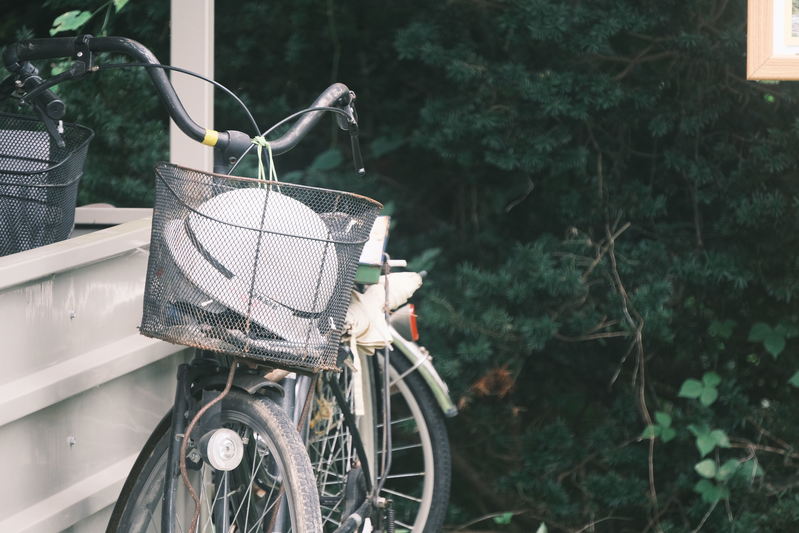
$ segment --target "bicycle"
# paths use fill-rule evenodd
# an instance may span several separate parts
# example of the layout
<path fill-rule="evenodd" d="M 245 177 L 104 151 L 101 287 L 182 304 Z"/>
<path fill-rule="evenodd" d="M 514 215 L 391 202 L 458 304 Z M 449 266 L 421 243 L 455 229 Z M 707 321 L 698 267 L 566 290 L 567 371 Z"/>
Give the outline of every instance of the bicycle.
<path fill-rule="evenodd" d="M 427 357 L 393 330 L 391 343 L 405 347 L 405 359 L 385 352 L 382 367 L 390 370 L 382 406 L 379 393 L 380 363 L 376 357 L 361 362 L 360 377 L 370 398 L 359 416 L 360 428 L 354 424 L 347 404 L 353 401 L 352 387 L 341 393 L 340 383 L 352 382 L 352 373 L 344 370 L 337 379 L 318 380 L 313 363 L 287 358 L 286 340 L 307 317 L 293 317 L 277 332 L 261 331 L 259 342 L 270 345 L 259 358 L 240 353 L 242 340 L 215 333 L 213 351 L 200 350 L 193 361 L 179 369 L 173 412 L 188 414 L 180 418 L 168 414 L 154 431 L 135 464 L 113 514 L 108 530 L 143 531 L 150 521 L 170 532 L 191 522 L 229 530 L 232 525 L 244 530 L 322 531 L 318 484 L 326 507 L 335 499 L 346 508 L 325 518 L 343 531 L 358 527 L 373 508 L 384 509 L 375 515 L 377 527 L 393 527 L 393 511 L 386 500 L 370 489 L 388 481 L 393 434 L 385 431 L 382 443 L 373 430 L 397 426 L 390 417 L 391 389 L 405 403 L 417 427 L 422 429 L 423 469 L 439 468 L 433 475 L 439 493 L 448 491 L 448 449 L 440 413 L 431 408 L 436 400 L 416 370 L 427 368 L 427 382 L 438 378 Z M 120 65 L 95 65 L 94 53 L 118 52 L 138 60 L 125 66 L 145 67 L 172 119 L 192 139 L 215 146 L 215 171 L 227 170 L 252 148 L 250 136 L 236 131 L 217 132 L 200 127 L 187 115 L 164 73 L 164 68 L 144 46 L 125 38 L 80 36 L 25 41 L 5 48 L 4 62 L 12 74 L 0 87 L 32 103 L 53 143 L 60 144 L 64 104 L 48 88 L 61 82 Z M 344 84 L 333 84 L 310 106 L 287 132 L 267 145 L 276 156 L 294 147 L 320 119 L 323 111 L 336 112 L 340 128 L 350 132 L 356 170 L 362 172 L 353 94 Z M 341 424 L 348 432 L 348 453 L 359 460 L 346 462 L 337 483 L 354 494 L 331 496 L 320 465 L 330 458 L 313 446 L 320 442 L 310 437 L 311 405 L 314 413 L 331 392 L 335 396 Z M 447 498 L 434 505 L 429 482 L 422 489 L 421 505 L 399 524 L 420 531 L 440 527 Z M 69 70 L 44 81 L 29 61 L 71 56 L 75 61 Z M 292 185 L 257 185 L 275 198 L 291 197 Z M 317 460 L 315 474 L 297 428 L 302 429 Z M 283 376 L 278 384 L 276 365 L 299 371 L 297 378 Z M 228 300 L 227 311 L 239 311 L 238 319 L 225 315 L 225 320 L 241 320 L 243 308 Z M 195 172 L 167 165 L 159 165 L 159 172 Z M 215 190 L 212 198 L 220 196 L 221 182 L 203 183 Z M 299 215 L 307 215 L 301 208 L 285 200 Z M 323 220 L 328 233 L 337 221 Z M 358 490 L 358 485 L 369 486 L 371 495 Z M 319 265 L 323 271 L 328 263 L 326 254 Z M 196 338 L 178 338 L 191 346 Z M 336 342 L 334 364 L 341 357 Z M 244 359 L 223 355 L 238 352 Z M 196 494 L 177 493 L 185 487 Z M 169 310 L 179 315 L 187 308 Z M 183 240 L 196 243 L 196 235 Z M 337 243 L 336 255 L 345 243 Z M 368 454 L 362 442 L 370 443 Z"/>

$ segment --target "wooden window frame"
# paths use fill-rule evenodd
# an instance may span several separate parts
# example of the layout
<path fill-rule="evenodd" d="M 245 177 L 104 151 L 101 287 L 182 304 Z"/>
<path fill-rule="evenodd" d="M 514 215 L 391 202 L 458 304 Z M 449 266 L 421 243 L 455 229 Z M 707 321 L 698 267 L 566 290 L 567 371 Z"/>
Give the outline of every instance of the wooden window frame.
<path fill-rule="evenodd" d="M 799 80 L 799 39 L 789 36 L 790 10 L 791 0 L 748 0 L 747 21 L 747 79 L 754 80 Z M 775 9 L 787 9 L 781 18 Z M 775 42 L 783 44 L 780 49 L 775 50 Z"/>

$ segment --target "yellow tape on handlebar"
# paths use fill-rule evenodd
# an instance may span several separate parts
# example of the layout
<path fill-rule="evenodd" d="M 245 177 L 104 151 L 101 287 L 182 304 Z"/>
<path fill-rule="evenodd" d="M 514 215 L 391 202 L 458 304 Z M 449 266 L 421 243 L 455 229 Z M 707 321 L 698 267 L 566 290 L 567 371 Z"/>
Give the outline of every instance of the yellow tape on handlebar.
<path fill-rule="evenodd" d="M 202 144 L 210 146 L 214 146 L 217 144 L 219 136 L 219 131 L 206 129 L 206 131 L 203 141 L 202 139 Z"/>

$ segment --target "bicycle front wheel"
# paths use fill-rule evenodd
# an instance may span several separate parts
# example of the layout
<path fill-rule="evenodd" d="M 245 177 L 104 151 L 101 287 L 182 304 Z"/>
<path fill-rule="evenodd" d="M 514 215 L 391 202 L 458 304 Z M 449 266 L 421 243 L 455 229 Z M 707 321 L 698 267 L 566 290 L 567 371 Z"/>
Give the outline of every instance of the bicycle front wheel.
<path fill-rule="evenodd" d="M 270 400 L 233 390 L 220 402 L 221 408 L 211 422 L 214 428 L 226 428 L 238 434 L 244 449 L 243 459 L 235 469 L 227 471 L 214 469 L 193 447 L 186 457 L 190 479 L 201 504 L 198 532 L 318 532 L 322 530 L 318 496 L 314 478 L 305 448 L 295 428 L 282 409 Z M 108 530 L 129 533 L 161 532 L 161 506 L 164 489 L 170 431 L 170 425 L 166 419 L 156 430 L 134 466 L 115 508 Z M 173 531 L 188 532 L 195 510 L 195 504 L 181 478 L 177 482 L 176 510 Z"/>

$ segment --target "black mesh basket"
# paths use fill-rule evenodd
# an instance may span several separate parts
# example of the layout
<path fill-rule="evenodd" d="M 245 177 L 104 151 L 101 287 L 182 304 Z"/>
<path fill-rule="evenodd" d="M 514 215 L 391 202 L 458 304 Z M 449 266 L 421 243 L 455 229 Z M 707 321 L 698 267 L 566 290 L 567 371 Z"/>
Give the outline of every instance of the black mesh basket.
<path fill-rule="evenodd" d="M 93 136 L 92 130 L 76 124 L 64 124 L 63 138 L 65 146 L 60 148 L 52 140 L 42 122 L 26 117 L 0 113 L 0 257 L 66 239 L 73 228 L 78 183 L 82 174 L 89 144 Z"/>
<path fill-rule="evenodd" d="M 141 333 L 175 343 L 267 362 L 277 367 L 317 371 L 336 368 L 337 351 L 361 250 L 382 206 L 376 201 L 351 193 L 201 172 L 161 162 L 156 168 L 156 193 Z"/>

